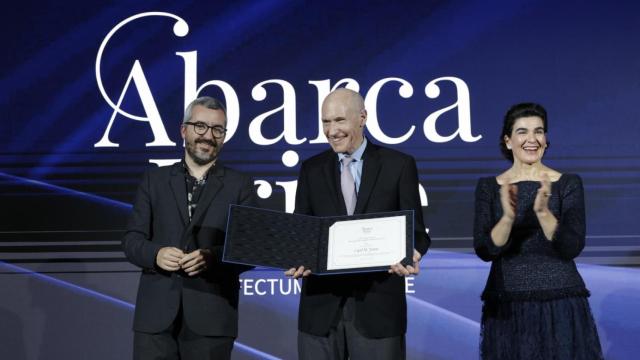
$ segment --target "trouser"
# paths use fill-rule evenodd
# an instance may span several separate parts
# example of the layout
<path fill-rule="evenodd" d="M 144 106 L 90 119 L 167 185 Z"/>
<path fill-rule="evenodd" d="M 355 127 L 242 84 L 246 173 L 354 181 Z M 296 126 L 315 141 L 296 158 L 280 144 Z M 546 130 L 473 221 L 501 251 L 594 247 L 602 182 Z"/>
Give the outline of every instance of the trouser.
<path fill-rule="evenodd" d="M 355 302 L 353 298 L 348 297 L 341 308 L 337 323 L 330 331 L 327 337 L 317 336 L 302 332 L 298 332 L 298 354 L 300 360 L 378 360 L 400 360 L 406 358 L 405 335 L 383 338 L 368 338 L 362 335 L 354 326 L 354 318 Z"/>
<path fill-rule="evenodd" d="M 139 332 L 134 332 L 134 343 L 133 360 L 177 360 L 230 359 L 235 339 L 233 337 L 217 336 L 205 336 L 194 333 L 185 323 L 181 306 L 181 308 L 176 318 L 169 328 L 159 333 L 152 334 Z"/>

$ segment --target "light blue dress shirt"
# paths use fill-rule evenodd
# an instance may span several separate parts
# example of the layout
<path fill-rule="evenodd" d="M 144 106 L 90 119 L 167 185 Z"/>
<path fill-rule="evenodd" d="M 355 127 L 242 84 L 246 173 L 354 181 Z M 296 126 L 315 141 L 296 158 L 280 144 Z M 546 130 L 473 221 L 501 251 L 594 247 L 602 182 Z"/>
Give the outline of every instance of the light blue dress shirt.
<path fill-rule="evenodd" d="M 356 194 L 358 193 L 361 181 L 363 165 L 363 161 L 362 157 L 367 144 L 367 140 L 368 139 L 364 138 L 362 143 L 351 156 L 353 159 L 348 166 L 351 173 L 354 179 L 355 184 L 356 188 Z M 340 162 L 340 171 L 343 171 L 342 159 L 349 155 L 345 153 L 338 153 L 338 157 Z"/>

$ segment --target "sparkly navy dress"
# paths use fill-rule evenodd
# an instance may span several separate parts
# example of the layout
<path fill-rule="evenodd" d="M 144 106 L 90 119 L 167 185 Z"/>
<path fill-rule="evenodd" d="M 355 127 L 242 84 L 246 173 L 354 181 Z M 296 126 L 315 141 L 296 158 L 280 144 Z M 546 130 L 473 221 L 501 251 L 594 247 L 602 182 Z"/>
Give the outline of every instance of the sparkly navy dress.
<path fill-rule="evenodd" d="M 580 177 L 572 174 L 563 174 L 560 179 L 552 184 L 548 208 L 558 220 L 558 226 L 552 241 L 547 240 L 533 210 L 533 205 L 540 183 L 533 181 L 525 181 L 517 183 L 518 194 L 516 216 L 508 241 L 503 247 L 494 246 L 490 236 L 491 230 L 501 217 L 500 187 L 495 178 L 481 178 L 478 182 L 475 194 L 474 246 L 477 255 L 483 260 L 492 262 L 490 273 L 482 296 L 483 304 L 481 343 L 481 358 L 486 359 L 603 359 L 596 327 L 587 300 L 589 294 L 573 260 L 583 249 L 585 242 L 585 217 L 583 189 Z"/>

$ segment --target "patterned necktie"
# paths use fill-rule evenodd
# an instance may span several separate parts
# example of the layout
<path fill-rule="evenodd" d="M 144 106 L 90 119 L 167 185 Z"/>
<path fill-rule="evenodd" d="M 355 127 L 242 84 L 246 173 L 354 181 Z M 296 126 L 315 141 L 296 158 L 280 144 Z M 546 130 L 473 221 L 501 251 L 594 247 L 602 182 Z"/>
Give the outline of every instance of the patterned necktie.
<path fill-rule="evenodd" d="M 353 158 L 349 157 L 344 157 L 342 160 L 342 164 L 343 166 L 341 174 L 341 188 L 347 211 L 347 215 L 353 215 L 355 208 L 357 198 L 355 188 L 355 182 L 349 167 L 349 164 L 352 162 Z"/>

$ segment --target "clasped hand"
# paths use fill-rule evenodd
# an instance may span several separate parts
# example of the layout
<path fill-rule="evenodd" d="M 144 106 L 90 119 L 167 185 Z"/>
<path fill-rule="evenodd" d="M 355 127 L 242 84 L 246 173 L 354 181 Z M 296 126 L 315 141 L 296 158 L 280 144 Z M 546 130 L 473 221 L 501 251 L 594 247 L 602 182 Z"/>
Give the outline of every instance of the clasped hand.
<path fill-rule="evenodd" d="M 160 249 L 156 257 L 156 264 L 162 269 L 173 272 L 181 269 L 190 276 L 194 276 L 207 269 L 207 264 L 210 262 L 211 254 L 210 250 L 204 249 L 199 249 L 189 253 L 185 253 L 181 250 L 175 247 L 165 247 Z"/>
<path fill-rule="evenodd" d="M 500 189 L 500 198 L 503 211 L 503 216 L 511 222 L 515 219 L 517 204 L 517 196 L 518 190 L 517 186 L 507 179 Z M 549 199 L 551 196 L 551 182 L 549 178 L 546 174 L 543 174 L 540 184 L 541 185 L 536 194 L 533 206 L 535 213 L 539 216 L 542 214 L 546 214 L 550 212 L 548 207 Z"/>

